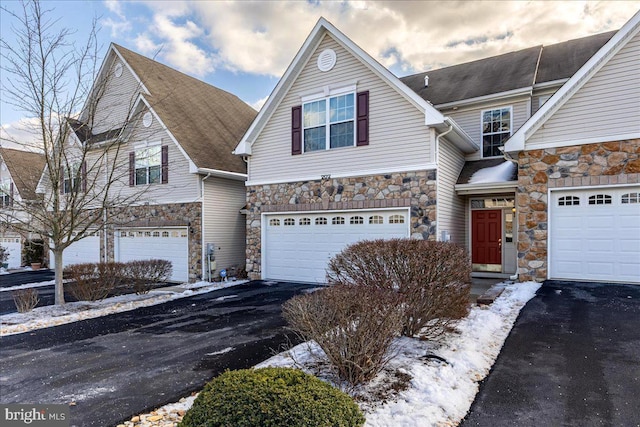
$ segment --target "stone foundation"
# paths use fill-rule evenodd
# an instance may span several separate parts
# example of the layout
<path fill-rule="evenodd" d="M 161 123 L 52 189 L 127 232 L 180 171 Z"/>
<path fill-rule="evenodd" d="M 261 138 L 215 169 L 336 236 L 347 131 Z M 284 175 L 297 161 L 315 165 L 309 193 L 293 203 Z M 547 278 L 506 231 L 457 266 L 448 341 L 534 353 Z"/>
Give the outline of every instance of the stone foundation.
<path fill-rule="evenodd" d="M 154 227 L 184 226 L 189 225 L 188 247 L 189 251 L 189 282 L 202 279 L 202 227 L 201 223 L 202 213 L 202 203 L 180 203 L 173 204 L 153 205 L 130 207 L 114 212 L 109 212 L 109 224 L 107 228 L 107 254 L 110 261 L 114 261 L 114 229 L 122 227 L 139 227 L 147 224 Z"/>
<path fill-rule="evenodd" d="M 522 281 L 533 280 L 541 281 L 547 279 L 548 207 L 547 195 L 549 188 L 574 187 L 636 183 L 640 182 L 640 139 L 630 140 L 528 151 L 520 153 L 518 161 L 519 165 L 518 186 L 516 201 L 518 216 L 518 237 L 517 241 L 518 261 L 518 272 Z"/>
<path fill-rule="evenodd" d="M 259 279 L 261 274 L 261 213 L 272 212 L 340 210 L 411 207 L 411 222 L 412 238 L 436 240 L 436 170 L 427 171 L 398 173 L 349 178 L 339 178 L 291 183 L 252 186 L 247 188 L 247 271 L 251 279 Z"/>

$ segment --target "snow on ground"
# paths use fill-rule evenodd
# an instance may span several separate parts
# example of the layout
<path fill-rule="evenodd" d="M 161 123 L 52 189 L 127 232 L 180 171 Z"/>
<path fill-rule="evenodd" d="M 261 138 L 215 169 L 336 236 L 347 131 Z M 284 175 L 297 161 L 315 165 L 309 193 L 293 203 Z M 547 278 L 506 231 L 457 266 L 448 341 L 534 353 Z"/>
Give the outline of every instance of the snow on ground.
<path fill-rule="evenodd" d="M 478 383 L 487 376 L 504 343 L 522 307 L 534 296 L 541 284 L 533 282 L 506 285 L 504 292 L 492 305 L 472 308 L 468 317 L 459 322 L 455 331 L 434 342 L 403 337 L 396 340 L 395 349 L 398 353 L 383 372 L 368 387 L 350 390 L 364 400 L 360 404 L 367 418 L 366 427 L 389 427 L 456 426 L 467 413 L 478 391 Z M 299 368 L 329 382 L 334 377 L 327 369 L 323 351 L 313 342 L 307 342 L 296 346 L 255 366 L 257 368 L 270 366 Z M 161 426 L 162 420 L 177 420 L 173 414 L 170 419 L 168 413 L 175 414 L 174 405 L 179 406 L 180 418 L 192 406 L 195 395 L 174 404 L 165 406 L 149 414 L 134 417 L 135 422 L 129 421 L 123 424 L 127 426 L 143 426 L 139 423 L 157 413 L 159 423 L 151 426 Z M 387 385 L 397 380 L 397 371 L 409 379 L 408 387 L 395 395 L 387 393 L 387 401 L 379 401 L 380 385 Z"/>
<path fill-rule="evenodd" d="M 37 282 L 20 285 L 13 286 L 4 288 L 0 288 L 0 292 L 5 292 L 18 290 L 22 289 L 42 287 L 54 285 L 55 284 L 55 280 L 51 280 L 49 281 Z M 65 283 L 68 281 L 64 281 Z"/>
<path fill-rule="evenodd" d="M 217 283 L 202 282 L 183 284 L 166 288 L 159 288 L 142 295 L 130 294 L 117 296 L 94 302 L 83 301 L 67 303 L 62 306 L 50 305 L 36 308 L 26 313 L 11 313 L 0 316 L 0 336 L 22 333 L 34 330 L 112 314 L 158 304 L 172 300 L 209 292 L 246 283 L 249 280 L 240 280 Z M 41 283 L 52 284 L 50 281 Z M 19 287 L 7 288 L 14 290 Z"/>
<path fill-rule="evenodd" d="M 510 180 L 515 171 L 516 165 L 510 161 L 506 161 L 496 166 L 480 169 L 474 173 L 469 180 L 469 184 L 489 183 L 498 182 L 505 182 Z"/>

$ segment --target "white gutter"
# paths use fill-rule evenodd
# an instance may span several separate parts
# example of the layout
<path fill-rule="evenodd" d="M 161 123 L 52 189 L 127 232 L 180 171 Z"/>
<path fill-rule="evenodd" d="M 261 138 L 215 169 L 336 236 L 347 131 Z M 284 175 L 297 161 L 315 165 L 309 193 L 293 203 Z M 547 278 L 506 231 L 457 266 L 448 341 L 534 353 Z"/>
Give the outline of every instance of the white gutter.
<path fill-rule="evenodd" d="M 442 109 L 446 109 L 454 107 L 458 107 L 472 104 L 490 101 L 494 100 L 498 100 L 502 101 L 506 98 L 519 96 L 524 95 L 531 95 L 534 86 L 527 86 L 529 87 L 520 88 L 503 92 L 492 94 L 450 102 L 435 105 L 434 107 L 439 110 Z"/>
<path fill-rule="evenodd" d="M 510 192 L 514 191 L 517 187 L 518 183 L 517 181 L 507 181 L 505 182 L 490 183 L 472 184 L 456 184 L 455 187 L 456 193 L 459 195 L 465 195 L 480 194 L 506 192 Z"/>
<path fill-rule="evenodd" d="M 235 180 L 242 181 L 247 181 L 247 174 L 225 171 L 207 168 L 198 168 L 193 172 L 200 174 L 210 176 Z"/>

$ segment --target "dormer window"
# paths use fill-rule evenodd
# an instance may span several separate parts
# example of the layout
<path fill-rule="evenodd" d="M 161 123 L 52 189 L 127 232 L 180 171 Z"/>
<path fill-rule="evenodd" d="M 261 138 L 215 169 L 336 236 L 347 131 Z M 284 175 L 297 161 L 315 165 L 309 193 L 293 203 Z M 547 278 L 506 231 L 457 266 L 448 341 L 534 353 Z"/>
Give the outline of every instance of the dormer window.
<path fill-rule="evenodd" d="M 496 109 L 482 111 L 482 143 L 483 157 L 493 157 L 502 156 L 499 148 L 503 146 L 505 141 L 510 137 L 512 126 L 512 107 L 505 107 Z"/>

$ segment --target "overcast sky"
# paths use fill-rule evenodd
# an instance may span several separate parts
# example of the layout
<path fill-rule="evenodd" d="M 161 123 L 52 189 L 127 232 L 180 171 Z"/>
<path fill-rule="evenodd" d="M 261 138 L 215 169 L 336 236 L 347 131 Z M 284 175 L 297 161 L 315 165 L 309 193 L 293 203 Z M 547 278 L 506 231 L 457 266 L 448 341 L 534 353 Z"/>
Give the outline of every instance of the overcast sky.
<path fill-rule="evenodd" d="M 76 30 L 74 37 L 83 40 L 93 16 L 99 17 L 102 57 L 110 42 L 115 42 L 235 94 L 256 108 L 261 106 L 319 18 L 323 16 L 381 63 L 399 76 L 455 64 L 542 44 L 549 44 L 621 28 L 640 8 L 640 1 L 355 1 L 340 2 L 308 1 L 223 2 L 219 1 L 76 1 L 43 1 L 61 20 L 61 24 Z M 0 121 L 3 129 L 14 129 L 24 114 L 7 104 L 0 95 Z M 6 12 L 2 12 L 0 27 L 2 38 L 10 41 L 13 37 Z M 21 5 L 17 1 L 3 0 L 3 6 L 16 10 Z"/>

